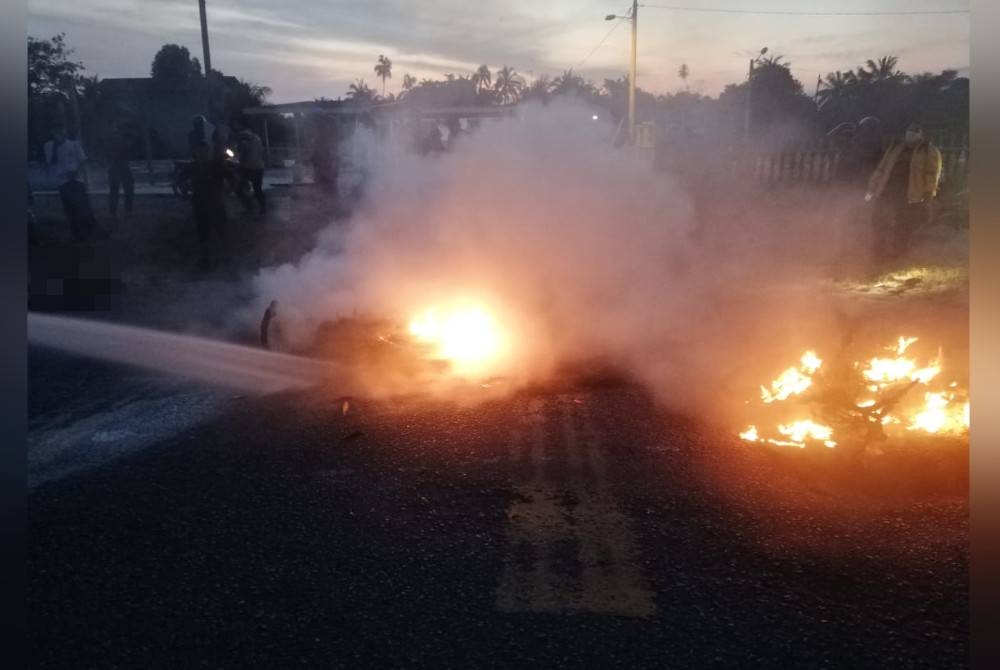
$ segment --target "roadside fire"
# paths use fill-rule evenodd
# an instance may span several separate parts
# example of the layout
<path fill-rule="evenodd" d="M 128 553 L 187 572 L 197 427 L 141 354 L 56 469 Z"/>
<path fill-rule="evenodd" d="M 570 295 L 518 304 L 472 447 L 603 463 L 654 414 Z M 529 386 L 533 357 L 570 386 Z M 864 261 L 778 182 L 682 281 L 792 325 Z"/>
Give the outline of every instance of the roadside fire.
<path fill-rule="evenodd" d="M 453 371 L 460 374 L 476 374 L 484 372 L 494 363 L 503 346 L 504 336 L 492 315 L 478 307 L 443 309 L 430 308 L 414 317 L 409 324 L 409 333 L 419 342 L 431 347 L 431 356 L 449 362 Z"/>
<path fill-rule="evenodd" d="M 825 362 L 813 351 L 807 351 L 796 365 L 785 370 L 767 386 L 760 386 L 760 402 L 752 408 L 759 418 L 738 435 L 743 441 L 803 448 L 811 444 L 832 448 L 845 443 L 863 445 L 873 441 L 916 434 L 963 436 L 970 426 L 968 392 L 955 381 L 944 383 L 941 351 L 927 361 L 911 353 L 911 347 L 919 341 L 917 337 L 899 337 L 895 344 L 884 348 L 888 352 L 860 361 Z"/>

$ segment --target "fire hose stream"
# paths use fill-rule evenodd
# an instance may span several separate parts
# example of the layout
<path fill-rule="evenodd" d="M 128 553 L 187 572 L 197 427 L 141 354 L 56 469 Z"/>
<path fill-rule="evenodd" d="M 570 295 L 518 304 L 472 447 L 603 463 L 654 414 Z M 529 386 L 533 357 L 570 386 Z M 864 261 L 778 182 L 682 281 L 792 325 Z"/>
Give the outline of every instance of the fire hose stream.
<path fill-rule="evenodd" d="M 263 394 L 312 386 L 339 373 L 341 368 L 332 363 L 189 335 L 84 319 L 29 313 L 27 321 L 28 343 L 116 363 L 136 366 L 175 376 L 187 377 L 249 392 Z"/>

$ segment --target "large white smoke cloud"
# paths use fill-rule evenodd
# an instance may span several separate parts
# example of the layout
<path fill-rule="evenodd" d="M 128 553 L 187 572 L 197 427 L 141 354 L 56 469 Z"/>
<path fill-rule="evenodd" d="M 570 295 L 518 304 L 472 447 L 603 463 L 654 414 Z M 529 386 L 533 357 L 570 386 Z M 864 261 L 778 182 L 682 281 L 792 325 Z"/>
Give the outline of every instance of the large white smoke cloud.
<path fill-rule="evenodd" d="M 321 236 L 315 250 L 297 263 L 265 270 L 255 279 L 261 307 L 277 298 L 292 336 L 306 339 L 320 321 L 358 312 L 392 315 L 405 319 L 427 307 L 465 298 L 488 306 L 511 331 L 511 348 L 503 372 L 517 379 L 539 379 L 567 360 L 611 359 L 657 392 L 662 399 L 686 408 L 713 402 L 720 390 L 756 364 L 746 352 L 781 348 L 831 320 L 815 290 L 789 289 L 826 270 L 831 259 L 843 250 L 844 231 L 834 230 L 815 198 L 797 204 L 794 216 L 778 221 L 755 210 L 754 200 L 722 163 L 709 196 L 711 221 L 696 223 L 689 195 L 669 176 L 651 170 L 650 160 L 610 146 L 611 126 L 591 118 L 592 111 L 575 101 L 560 101 L 544 106 L 523 105 L 515 118 L 487 122 L 475 132 L 462 136 L 451 153 L 424 158 L 384 145 L 376 152 L 366 201 L 347 224 L 332 224 Z"/>

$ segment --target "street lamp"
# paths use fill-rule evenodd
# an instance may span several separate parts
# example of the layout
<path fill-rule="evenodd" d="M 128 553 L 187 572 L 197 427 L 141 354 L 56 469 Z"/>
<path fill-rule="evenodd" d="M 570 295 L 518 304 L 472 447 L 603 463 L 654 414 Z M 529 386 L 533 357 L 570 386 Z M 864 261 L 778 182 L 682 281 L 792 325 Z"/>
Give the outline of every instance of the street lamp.
<path fill-rule="evenodd" d="M 629 77 L 628 102 L 628 134 L 630 143 L 635 144 L 635 101 L 636 79 L 637 44 L 637 20 L 638 0 L 633 0 L 632 8 L 629 14 L 625 16 L 621 16 L 613 14 L 606 15 L 605 20 L 610 21 L 616 19 L 624 19 L 631 21 L 631 51 Z"/>

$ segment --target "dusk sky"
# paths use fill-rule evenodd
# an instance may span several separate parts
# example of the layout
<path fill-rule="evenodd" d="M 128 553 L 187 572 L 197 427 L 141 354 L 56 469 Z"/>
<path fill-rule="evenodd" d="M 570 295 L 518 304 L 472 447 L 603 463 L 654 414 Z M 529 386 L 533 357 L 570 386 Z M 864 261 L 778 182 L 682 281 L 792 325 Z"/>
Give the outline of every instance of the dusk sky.
<path fill-rule="evenodd" d="M 443 0 L 207 0 L 213 68 L 273 88 L 272 103 L 344 96 L 348 83 L 359 77 L 380 89 L 372 68 L 380 52 L 393 60 L 393 75 L 386 90 L 398 92 L 404 73 L 439 79 L 444 73 L 469 74 L 482 62 L 494 69 L 507 63 L 528 78 L 558 74 L 569 67 L 597 82 L 626 73 L 630 27 L 623 22 L 608 36 L 613 24 L 604 20 L 605 14 L 626 12 L 626 0 L 505 0 L 474 2 Z M 664 7 L 717 8 L 762 11 L 872 12 L 881 11 L 968 10 L 968 0 L 677 0 L 664 0 L 639 7 L 638 85 L 658 94 L 683 88 L 676 72 L 683 62 L 690 68 L 689 89 L 715 96 L 726 84 L 744 79 L 749 56 L 765 46 L 791 63 L 793 73 L 811 94 L 818 74 L 857 66 L 869 58 L 898 55 L 900 68 L 909 73 L 957 69 L 966 75 L 969 62 L 969 14 L 902 16 L 789 16 L 675 11 Z M 104 77 L 147 77 L 153 55 L 164 42 L 184 45 L 201 60 L 198 0 L 28 0 L 29 35 L 45 38 L 62 31 L 89 75 Z"/>

